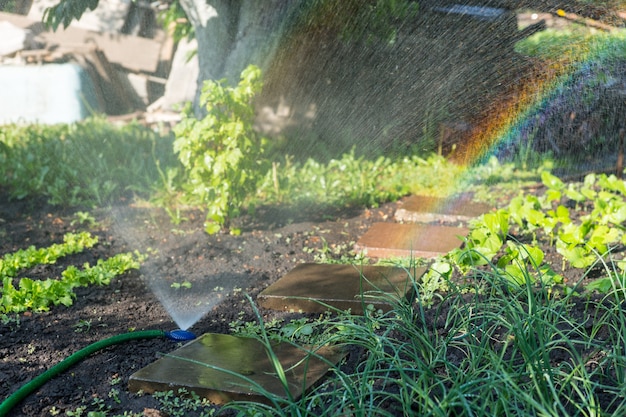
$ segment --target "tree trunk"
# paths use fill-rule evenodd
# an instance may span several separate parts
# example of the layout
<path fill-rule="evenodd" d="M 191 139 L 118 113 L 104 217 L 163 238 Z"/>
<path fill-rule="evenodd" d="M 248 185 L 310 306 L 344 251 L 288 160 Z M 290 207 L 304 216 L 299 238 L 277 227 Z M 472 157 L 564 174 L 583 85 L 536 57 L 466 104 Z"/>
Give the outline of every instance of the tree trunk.
<path fill-rule="evenodd" d="M 252 63 L 265 70 L 271 61 L 286 27 L 295 14 L 296 7 L 302 0 L 179 0 L 195 30 L 195 34 L 198 44 L 198 52 L 199 74 L 196 95 L 195 107 L 198 112 L 198 98 L 204 81 L 226 79 L 232 86 L 237 84 L 241 71 Z"/>
<path fill-rule="evenodd" d="M 194 107 L 199 115 L 198 100 L 203 81 L 211 79 L 218 80 L 224 77 L 224 64 L 233 40 L 233 20 L 237 18 L 240 2 L 235 0 L 213 0 L 210 4 L 203 0 L 180 0 L 181 5 L 195 31 L 198 47 L 197 55 L 199 68 L 199 72 Z"/>
<path fill-rule="evenodd" d="M 242 70 L 250 64 L 257 65 L 265 72 L 272 60 L 285 31 L 294 18 L 296 7 L 301 0 L 266 0 L 262 1 L 254 0 L 244 1 L 240 10 L 236 34 L 232 46 L 225 63 L 224 74 L 232 83 L 236 83 Z"/>

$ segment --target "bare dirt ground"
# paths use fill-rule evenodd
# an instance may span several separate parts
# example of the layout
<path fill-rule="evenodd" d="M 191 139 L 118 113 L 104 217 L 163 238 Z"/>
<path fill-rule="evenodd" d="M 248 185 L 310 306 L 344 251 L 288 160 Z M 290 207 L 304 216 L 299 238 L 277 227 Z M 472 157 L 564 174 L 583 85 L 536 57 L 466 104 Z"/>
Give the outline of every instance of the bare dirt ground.
<path fill-rule="evenodd" d="M 134 329 L 138 330 L 151 329 L 173 330 L 177 327 L 146 284 L 143 274 L 156 273 L 183 280 L 188 276 L 226 271 L 244 277 L 242 292 L 223 301 L 190 329 L 198 335 L 206 332 L 229 333 L 229 323 L 239 319 L 254 321 L 254 315 L 244 296 L 248 293 L 252 298 L 300 262 L 311 261 L 324 246 L 351 245 L 375 221 L 391 221 L 397 203 L 391 203 L 376 209 L 348 209 L 336 211 L 316 211 L 262 210 L 254 219 L 241 219 L 242 234 L 238 237 L 225 234 L 210 236 L 202 231 L 203 215 L 189 216 L 189 221 L 176 226 L 160 211 L 126 205 L 114 211 L 135 218 L 142 227 L 130 235 L 119 226 L 124 221 L 110 218 L 108 210 L 100 210 L 96 219 L 99 226 L 87 229 L 100 239 L 94 248 L 61 259 L 55 264 L 35 267 L 20 274 L 35 279 L 57 278 L 68 265 L 82 265 L 135 249 L 157 252 L 141 271 L 129 273 L 116 279 L 109 286 L 80 288 L 71 307 L 53 306 L 49 312 L 19 314 L 19 321 L 0 325 L 0 398 L 4 399 L 24 384 L 75 352 L 94 342 Z M 114 412 L 135 411 L 157 408 L 158 404 L 151 396 L 140 396 L 127 392 L 126 387 L 130 375 L 158 358 L 160 353 L 170 352 L 179 346 L 167 339 L 151 339 L 125 343 L 98 352 L 47 383 L 14 409 L 14 416 L 50 416 L 53 409 L 62 413 L 92 402 L 93 398 L 103 398 Z M 86 229 L 71 222 L 76 219 L 73 211 L 60 210 L 41 201 L 8 201 L 3 197 L 0 203 L 0 253 L 4 254 L 31 246 L 44 247 L 61 242 L 64 233 Z M 291 318 L 280 312 L 261 311 L 265 318 Z M 113 387 L 119 389 L 119 403 L 108 397 Z"/>

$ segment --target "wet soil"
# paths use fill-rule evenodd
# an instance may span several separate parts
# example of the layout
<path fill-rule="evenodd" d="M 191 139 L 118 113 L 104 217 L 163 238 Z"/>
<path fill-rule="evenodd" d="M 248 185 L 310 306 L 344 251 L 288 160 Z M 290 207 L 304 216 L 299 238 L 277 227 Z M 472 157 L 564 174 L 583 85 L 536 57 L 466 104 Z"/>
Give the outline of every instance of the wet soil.
<path fill-rule="evenodd" d="M 139 271 L 133 271 L 115 279 L 107 286 L 93 286 L 78 289 L 72 307 L 54 306 L 45 313 L 24 313 L 7 323 L 0 323 L 0 399 L 4 399 L 20 387 L 66 357 L 90 344 L 130 330 L 160 329 L 173 330 L 178 328 L 147 284 L 157 275 L 183 281 L 197 277 L 230 274 L 238 279 L 240 290 L 215 306 L 189 330 L 199 335 L 207 332 L 230 333 L 229 323 L 239 320 L 252 321 L 256 319 L 245 294 L 254 300 L 258 293 L 289 271 L 298 263 L 315 261 L 315 256 L 338 247 L 345 253 L 373 222 L 392 220 L 397 203 L 390 203 L 375 209 L 349 208 L 259 209 L 254 218 L 246 216 L 237 222 L 242 231 L 240 236 L 221 234 L 210 236 L 203 231 L 203 215 L 195 212 L 186 213 L 187 220 L 175 226 L 162 210 L 129 203 L 92 212 L 98 225 L 92 227 L 75 223 L 77 210 L 63 210 L 38 200 L 7 201 L 5 192 L 0 196 L 0 255 L 32 246 L 43 247 L 62 242 L 64 233 L 86 230 L 99 237 L 99 242 L 94 248 L 58 260 L 55 264 L 36 267 L 19 274 L 34 279 L 57 278 L 68 265 L 81 266 L 125 252 L 137 250 L 152 254 Z M 127 392 L 126 387 L 130 375 L 158 358 L 160 354 L 175 350 L 180 345 L 165 339 L 150 339 L 121 344 L 100 351 L 48 382 L 14 409 L 14 416 L 49 416 L 58 411 L 62 415 L 83 405 L 91 405 L 99 397 L 115 412 L 151 410 L 159 407 L 152 396 L 140 396 Z M 293 318 L 287 313 L 260 310 L 266 320 Z M 120 391 L 115 398 L 109 398 L 112 389 Z"/>

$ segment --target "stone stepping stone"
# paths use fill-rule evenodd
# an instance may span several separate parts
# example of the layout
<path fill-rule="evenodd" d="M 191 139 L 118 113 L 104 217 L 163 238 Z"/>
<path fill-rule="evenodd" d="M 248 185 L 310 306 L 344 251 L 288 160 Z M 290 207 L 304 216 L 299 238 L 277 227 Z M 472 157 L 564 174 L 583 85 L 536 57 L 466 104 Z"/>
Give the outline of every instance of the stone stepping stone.
<path fill-rule="evenodd" d="M 358 252 L 364 252 L 368 257 L 377 258 L 403 257 L 432 258 L 446 254 L 452 250 L 461 246 L 463 242 L 463 238 L 467 236 L 469 232 L 468 228 L 406 223 L 375 223 L 368 230 L 356 243 L 354 249 Z"/>
<path fill-rule="evenodd" d="M 465 196 L 447 199 L 432 197 L 415 195 L 408 198 L 403 202 L 400 208 L 396 210 L 394 217 L 396 221 L 405 222 L 427 223 L 438 222 L 446 222 L 450 223 L 467 222 L 491 210 L 492 207 L 486 204 L 471 201 L 471 197 Z"/>
<path fill-rule="evenodd" d="M 417 280 L 426 272 L 426 268 L 416 268 L 410 271 L 411 275 L 404 269 L 395 267 L 364 265 L 345 265 L 305 263 L 297 266 L 273 284 L 260 293 L 257 298 L 257 304 L 262 307 L 273 310 L 317 313 L 322 313 L 329 310 L 329 306 L 342 310 L 350 309 L 353 314 L 362 314 L 365 306 L 372 304 L 377 309 L 387 311 L 391 309 L 389 297 L 399 298 L 406 297 L 413 288 L 413 280 Z"/>
<path fill-rule="evenodd" d="M 176 394 L 181 387 L 188 391 L 192 391 L 216 404 L 223 404 L 235 400 L 245 400 L 266 403 L 267 399 L 259 393 L 259 389 L 256 384 L 264 390 L 286 399 L 287 394 L 270 361 L 265 347 L 258 340 L 222 334 L 207 333 L 136 372 L 129 379 L 129 390 L 135 392 L 142 391 L 148 393 L 173 390 Z M 291 395 L 297 399 L 329 371 L 329 362 L 336 365 L 346 354 L 337 348 L 323 347 L 315 350 L 315 355 L 309 355 L 307 351 L 286 343 L 272 345 L 272 349 L 284 369 Z M 316 356 L 321 356 L 326 362 Z"/>

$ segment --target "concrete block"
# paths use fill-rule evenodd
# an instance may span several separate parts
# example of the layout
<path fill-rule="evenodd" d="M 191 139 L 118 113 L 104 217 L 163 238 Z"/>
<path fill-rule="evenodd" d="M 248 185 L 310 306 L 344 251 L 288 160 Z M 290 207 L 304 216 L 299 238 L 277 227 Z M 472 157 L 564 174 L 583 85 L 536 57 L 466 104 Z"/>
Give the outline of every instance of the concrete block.
<path fill-rule="evenodd" d="M 102 111 L 92 79 L 84 68 L 76 64 L 67 63 L 63 64 L 0 66 L 0 90 L 2 94 L 0 102 L 0 124 L 19 123 L 39 123 L 50 124 L 75 122 L 87 117 L 92 109 Z"/>
<path fill-rule="evenodd" d="M 425 272 L 426 268 L 418 268 L 410 275 L 404 269 L 384 266 L 323 264 L 305 263 L 297 266 L 283 277 L 260 293 L 257 299 L 258 305 L 265 308 L 285 311 L 308 312 L 317 312 L 321 313 L 327 311 L 332 307 L 343 311 L 350 309 L 353 314 L 361 314 L 368 304 L 374 305 L 376 309 L 389 310 L 391 306 L 390 298 L 396 299 L 405 297 L 412 291 L 414 281 L 420 278 Z"/>
<path fill-rule="evenodd" d="M 434 258 L 445 254 L 462 245 L 463 239 L 469 232 L 468 228 L 416 224 L 382 223 L 376 223 L 355 243 L 355 251 L 364 252 L 367 256 L 375 258 L 407 257 L 424 258 Z"/>
<path fill-rule="evenodd" d="M 453 197 L 446 199 L 416 195 L 406 199 L 395 213 L 394 217 L 396 221 L 407 222 L 417 222 L 422 223 L 443 222 L 450 223 L 467 222 L 487 212 L 492 208 L 489 205 L 480 203 L 472 202 L 470 198 L 464 197 Z"/>
<path fill-rule="evenodd" d="M 222 404 L 235 400 L 266 402 L 265 397 L 259 393 L 259 387 L 279 397 L 287 398 L 287 394 L 268 356 L 266 348 L 256 339 L 208 333 L 156 361 L 135 373 L 129 379 L 129 390 L 135 392 L 142 391 L 146 393 L 172 390 L 176 393 L 181 388 L 192 391 L 216 404 Z M 330 366 L 326 361 L 336 365 L 345 355 L 340 349 L 329 347 L 323 347 L 314 350 L 314 354 L 287 343 L 271 345 L 273 352 L 278 358 L 285 372 L 289 391 L 294 399 L 300 398 L 303 393 L 319 381 L 329 370 Z"/>

